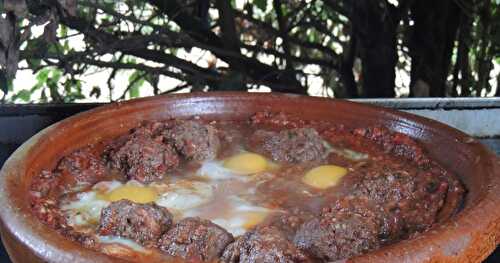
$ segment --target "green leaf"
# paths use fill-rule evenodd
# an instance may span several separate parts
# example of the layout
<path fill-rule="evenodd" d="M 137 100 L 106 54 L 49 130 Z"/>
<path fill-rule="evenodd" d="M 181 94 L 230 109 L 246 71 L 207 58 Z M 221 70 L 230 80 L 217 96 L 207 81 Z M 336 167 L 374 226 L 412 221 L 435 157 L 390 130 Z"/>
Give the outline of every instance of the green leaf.
<path fill-rule="evenodd" d="M 140 86 L 134 85 L 129 89 L 129 94 L 130 98 L 136 98 L 140 96 L 140 92 L 139 87 Z"/>
<path fill-rule="evenodd" d="M 256 7 L 263 11 L 266 11 L 267 7 L 267 0 L 254 0 L 253 2 Z"/>
<path fill-rule="evenodd" d="M 29 59 L 28 57 L 27 62 L 31 69 L 39 67 L 41 63 L 41 59 Z"/>
<path fill-rule="evenodd" d="M 40 70 L 37 75 L 36 78 L 39 83 L 45 83 L 47 80 L 48 76 L 50 72 L 50 70 L 49 68 L 45 68 L 41 70 Z"/>
<path fill-rule="evenodd" d="M 42 88 L 44 83 L 42 82 L 38 82 L 31 88 L 31 92 L 33 92 L 41 88 L 41 86 Z"/>
<path fill-rule="evenodd" d="M 144 76 L 140 76 L 140 74 L 143 74 L 139 71 L 134 71 L 129 77 L 129 85 L 130 85 L 128 93 L 130 98 L 135 98 L 140 96 L 140 87 L 144 84 L 145 80 Z"/>
<path fill-rule="evenodd" d="M 30 101 L 31 97 L 31 93 L 32 94 L 30 90 L 22 90 L 18 92 L 15 96 L 15 98 L 21 99 L 22 100 L 26 102 Z"/>
<path fill-rule="evenodd" d="M 60 25 L 60 28 L 59 26 L 61 37 L 66 37 L 68 34 L 68 28 L 64 25 Z"/>
<path fill-rule="evenodd" d="M 52 72 L 51 81 L 53 81 L 57 83 L 60 79 L 62 75 L 62 74 L 61 70 L 55 68 L 50 72 Z"/>

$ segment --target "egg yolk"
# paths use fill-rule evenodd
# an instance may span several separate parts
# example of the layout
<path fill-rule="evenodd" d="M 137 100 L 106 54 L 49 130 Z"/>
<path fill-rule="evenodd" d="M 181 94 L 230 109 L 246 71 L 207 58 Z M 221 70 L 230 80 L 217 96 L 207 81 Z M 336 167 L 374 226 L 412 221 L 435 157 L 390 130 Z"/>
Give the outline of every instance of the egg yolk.
<path fill-rule="evenodd" d="M 129 185 L 124 185 L 113 190 L 106 195 L 106 199 L 110 201 L 117 201 L 123 199 L 127 199 L 134 202 L 139 203 L 147 203 L 152 202 L 156 200 L 158 195 L 156 191 L 152 188 L 139 186 Z"/>
<path fill-rule="evenodd" d="M 263 221 L 267 215 L 266 213 L 262 212 L 253 212 L 245 215 L 245 219 L 246 219 L 245 223 L 243 224 L 243 228 L 248 229 L 249 229 L 255 226 Z"/>
<path fill-rule="evenodd" d="M 319 166 L 314 168 L 305 174 L 302 180 L 304 183 L 313 187 L 321 189 L 325 189 L 336 185 L 343 176 L 348 172 L 346 168 L 334 165 L 325 165 Z"/>
<path fill-rule="evenodd" d="M 266 159 L 262 156 L 254 153 L 243 153 L 236 155 L 229 158 L 224 162 L 224 167 L 225 167 L 235 172 L 245 174 L 252 174 L 264 171 L 268 168 L 268 163 Z"/>

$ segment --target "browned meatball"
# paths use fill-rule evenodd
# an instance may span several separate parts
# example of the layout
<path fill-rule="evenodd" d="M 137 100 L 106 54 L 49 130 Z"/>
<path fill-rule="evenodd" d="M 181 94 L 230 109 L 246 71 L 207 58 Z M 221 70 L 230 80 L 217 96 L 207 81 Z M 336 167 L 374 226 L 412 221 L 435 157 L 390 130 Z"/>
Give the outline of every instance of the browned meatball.
<path fill-rule="evenodd" d="M 99 156 L 100 155 L 95 148 L 89 147 L 85 147 L 74 152 L 64 157 L 60 162 L 56 169 L 57 173 L 59 173 L 65 185 L 72 185 L 82 183 L 92 184 L 97 182 L 105 175 L 106 169 L 105 163 L 103 161 Z"/>
<path fill-rule="evenodd" d="M 361 177 L 359 182 L 354 185 L 351 194 L 360 197 L 367 198 L 382 206 L 388 211 L 398 217 L 404 224 L 404 233 L 401 233 L 403 238 L 408 233 L 425 230 L 435 222 L 437 214 L 443 205 L 448 189 L 448 182 L 434 174 L 428 172 L 420 171 L 411 173 L 404 170 L 396 170 L 388 168 L 385 170 L 375 170 L 368 172 Z"/>
<path fill-rule="evenodd" d="M 334 206 L 323 209 L 319 218 L 312 219 L 302 225 L 294 238 L 294 242 L 298 247 L 307 251 L 320 260 L 329 261 L 333 261 L 351 257 L 379 247 L 380 243 L 379 234 L 384 223 L 380 215 L 365 200 L 357 199 L 352 200 L 348 199 L 338 201 Z"/>
<path fill-rule="evenodd" d="M 98 232 L 101 235 L 110 235 L 123 237 L 131 239 L 143 245 L 154 245 L 163 233 L 169 229 L 172 223 L 172 216 L 168 210 L 153 203 L 145 204 L 140 204 L 134 203 L 128 200 L 121 200 L 112 203 L 107 207 L 102 210 Z"/>
<path fill-rule="evenodd" d="M 183 258 L 185 260 L 190 262 L 205 261 L 212 261 L 220 256 L 226 246 L 234 240 L 231 234 L 221 227 L 207 220 L 196 218 L 185 218 L 178 222 L 175 226 L 162 236 L 158 243 L 158 247 L 164 252 L 170 256 Z"/>
<path fill-rule="evenodd" d="M 178 166 L 179 162 L 179 157 L 172 146 L 163 142 L 163 137 L 155 135 L 151 127 L 153 123 L 148 126 L 139 128 L 127 137 L 117 140 L 118 142 L 111 146 L 108 155 L 110 160 L 111 166 L 124 172 L 128 179 L 134 179 L 139 181 L 145 183 L 160 179 L 166 175 L 168 171 Z"/>
<path fill-rule="evenodd" d="M 300 228 L 303 223 L 310 220 L 314 218 L 314 214 L 299 208 L 295 207 L 283 213 L 279 213 L 271 217 L 264 222 L 263 225 L 268 226 L 272 226 L 280 230 L 285 236 L 289 240 L 293 240 L 297 230 Z"/>
<path fill-rule="evenodd" d="M 185 121 L 175 121 L 170 129 L 167 129 L 164 133 L 165 138 L 172 143 L 178 152 L 188 159 L 191 159 L 199 161 L 216 158 L 220 147 L 220 141 L 215 128 L 209 124 L 205 124 L 199 121 L 189 120 Z"/>
<path fill-rule="evenodd" d="M 60 192 L 60 186 L 61 178 L 59 173 L 51 172 L 44 169 L 39 175 L 34 177 L 31 185 L 30 194 L 37 198 L 46 197 L 50 195 L 54 195 L 57 196 Z"/>
<path fill-rule="evenodd" d="M 293 129 L 283 130 L 279 132 L 261 131 L 263 130 L 257 131 L 254 135 L 255 141 L 262 141 L 262 149 L 274 160 L 279 162 L 298 163 L 320 161 L 324 160 L 328 156 L 329 151 L 327 142 L 323 140 L 316 130 L 312 128 L 297 128 Z"/>
<path fill-rule="evenodd" d="M 243 263 L 257 262 L 268 263 L 281 263 L 304 262 L 310 262 L 311 260 L 291 242 L 287 240 L 285 235 L 275 227 L 270 226 L 266 227 L 260 227 L 239 237 L 236 241 L 228 246 L 225 251 L 221 260 L 223 262 L 230 262 L 234 263 L 238 262 Z"/>

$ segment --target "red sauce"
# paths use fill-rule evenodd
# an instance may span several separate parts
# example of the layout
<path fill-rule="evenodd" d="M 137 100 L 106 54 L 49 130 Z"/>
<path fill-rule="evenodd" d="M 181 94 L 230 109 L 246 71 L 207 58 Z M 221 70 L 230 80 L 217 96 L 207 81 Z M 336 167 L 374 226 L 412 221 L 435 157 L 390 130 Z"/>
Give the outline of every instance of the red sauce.
<path fill-rule="evenodd" d="M 115 140 L 103 142 L 80 149 L 62 159 L 52 171 L 43 171 L 32 183 L 31 202 L 34 215 L 66 237 L 81 243 L 85 247 L 137 262 L 206 261 L 245 262 L 269 260 L 287 262 L 333 261 L 368 252 L 382 246 L 415 236 L 456 213 L 464 195 L 464 189 L 456 177 L 427 156 L 420 144 L 404 134 L 392 132 L 384 127 L 364 127 L 351 129 L 338 124 L 300 120 L 282 113 L 259 112 L 247 121 L 230 121 L 212 122 L 201 120 L 185 121 L 171 120 L 148 123 Z M 75 187 L 80 186 L 79 192 L 87 190 L 100 181 L 118 180 L 124 182 L 133 179 L 145 184 L 168 181 L 170 176 L 185 177 L 197 170 L 206 159 L 215 158 L 219 161 L 243 150 L 259 153 L 280 166 L 272 171 L 270 177 L 259 182 L 254 195 L 245 197 L 250 202 L 278 211 L 240 237 L 234 237 L 223 229 L 208 221 L 199 220 L 175 222 L 158 228 L 152 220 L 169 214 L 157 214 L 158 207 L 143 209 L 123 203 L 123 209 L 130 209 L 130 219 L 115 222 L 112 214 L 107 217 L 117 228 L 107 229 L 116 235 L 134 239 L 145 247 L 147 252 L 138 252 L 124 246 L 103 244 L 95 237 L 99 232 L 99 224 L 83 232 L 69 225 L 61 209 L 61 202 L 75 195 Z M 324 164 L 332 164 L 344 167 L 349 171 L 339 184 L 325 190 L 315 188 L 303 183 L 302 178 L 309 169 Z M 206 218 L 212 218 L 226 205 L 224 195 L 219 193 L 202 211 Z M 229 185 L 234 192 L 251 186 L 244 183 Z M 155 226 L 155 233 L 140 228 L 145 225 Z M 102 213 L 115 213 L 115 210 L 104 209 Z"/>

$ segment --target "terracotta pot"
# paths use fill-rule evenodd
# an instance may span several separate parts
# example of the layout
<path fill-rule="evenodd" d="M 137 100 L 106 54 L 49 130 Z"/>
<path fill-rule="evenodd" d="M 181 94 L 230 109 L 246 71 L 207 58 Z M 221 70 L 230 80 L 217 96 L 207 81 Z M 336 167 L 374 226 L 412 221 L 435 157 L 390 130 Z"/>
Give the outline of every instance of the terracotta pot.
<path fill-rule="evenodd" d="M 459 175 L 468 191 L 463 209 L 457 215 L 419 236 L 352 259 L 356 262 L 479 262 L 492 252 L 500 240 L 500 161 L 495 155 L 471 137 L 441 123 L 402 112 L 344 101 L 282 94 L 228 93 L 207 93 L 161 96 L 107 105 L 76 115 L 47 128 L 33 137 L 19 148 L 6 163 L 0 174 L 0 207 L 1 233 L 6 249 L 14 262 L 120 262 L 115 259 L 81 247 L 78 243 L 68 241 L 31 215 L 28 200 L 28 189 L 33 176 L 37 175 L 43 169 L 52 169 L 59 158 L 82 146 L 122 134 L 143 120 L 187 117 L 197 115 L 215 119 L 246 119 L 255 112 L 264 110 L 288 112 L 308 120 L 330 120 L 350 126 L 383 125 L 395 131 L 404 133 L 420 141 L 429 154 L 446 168 Z"/>

